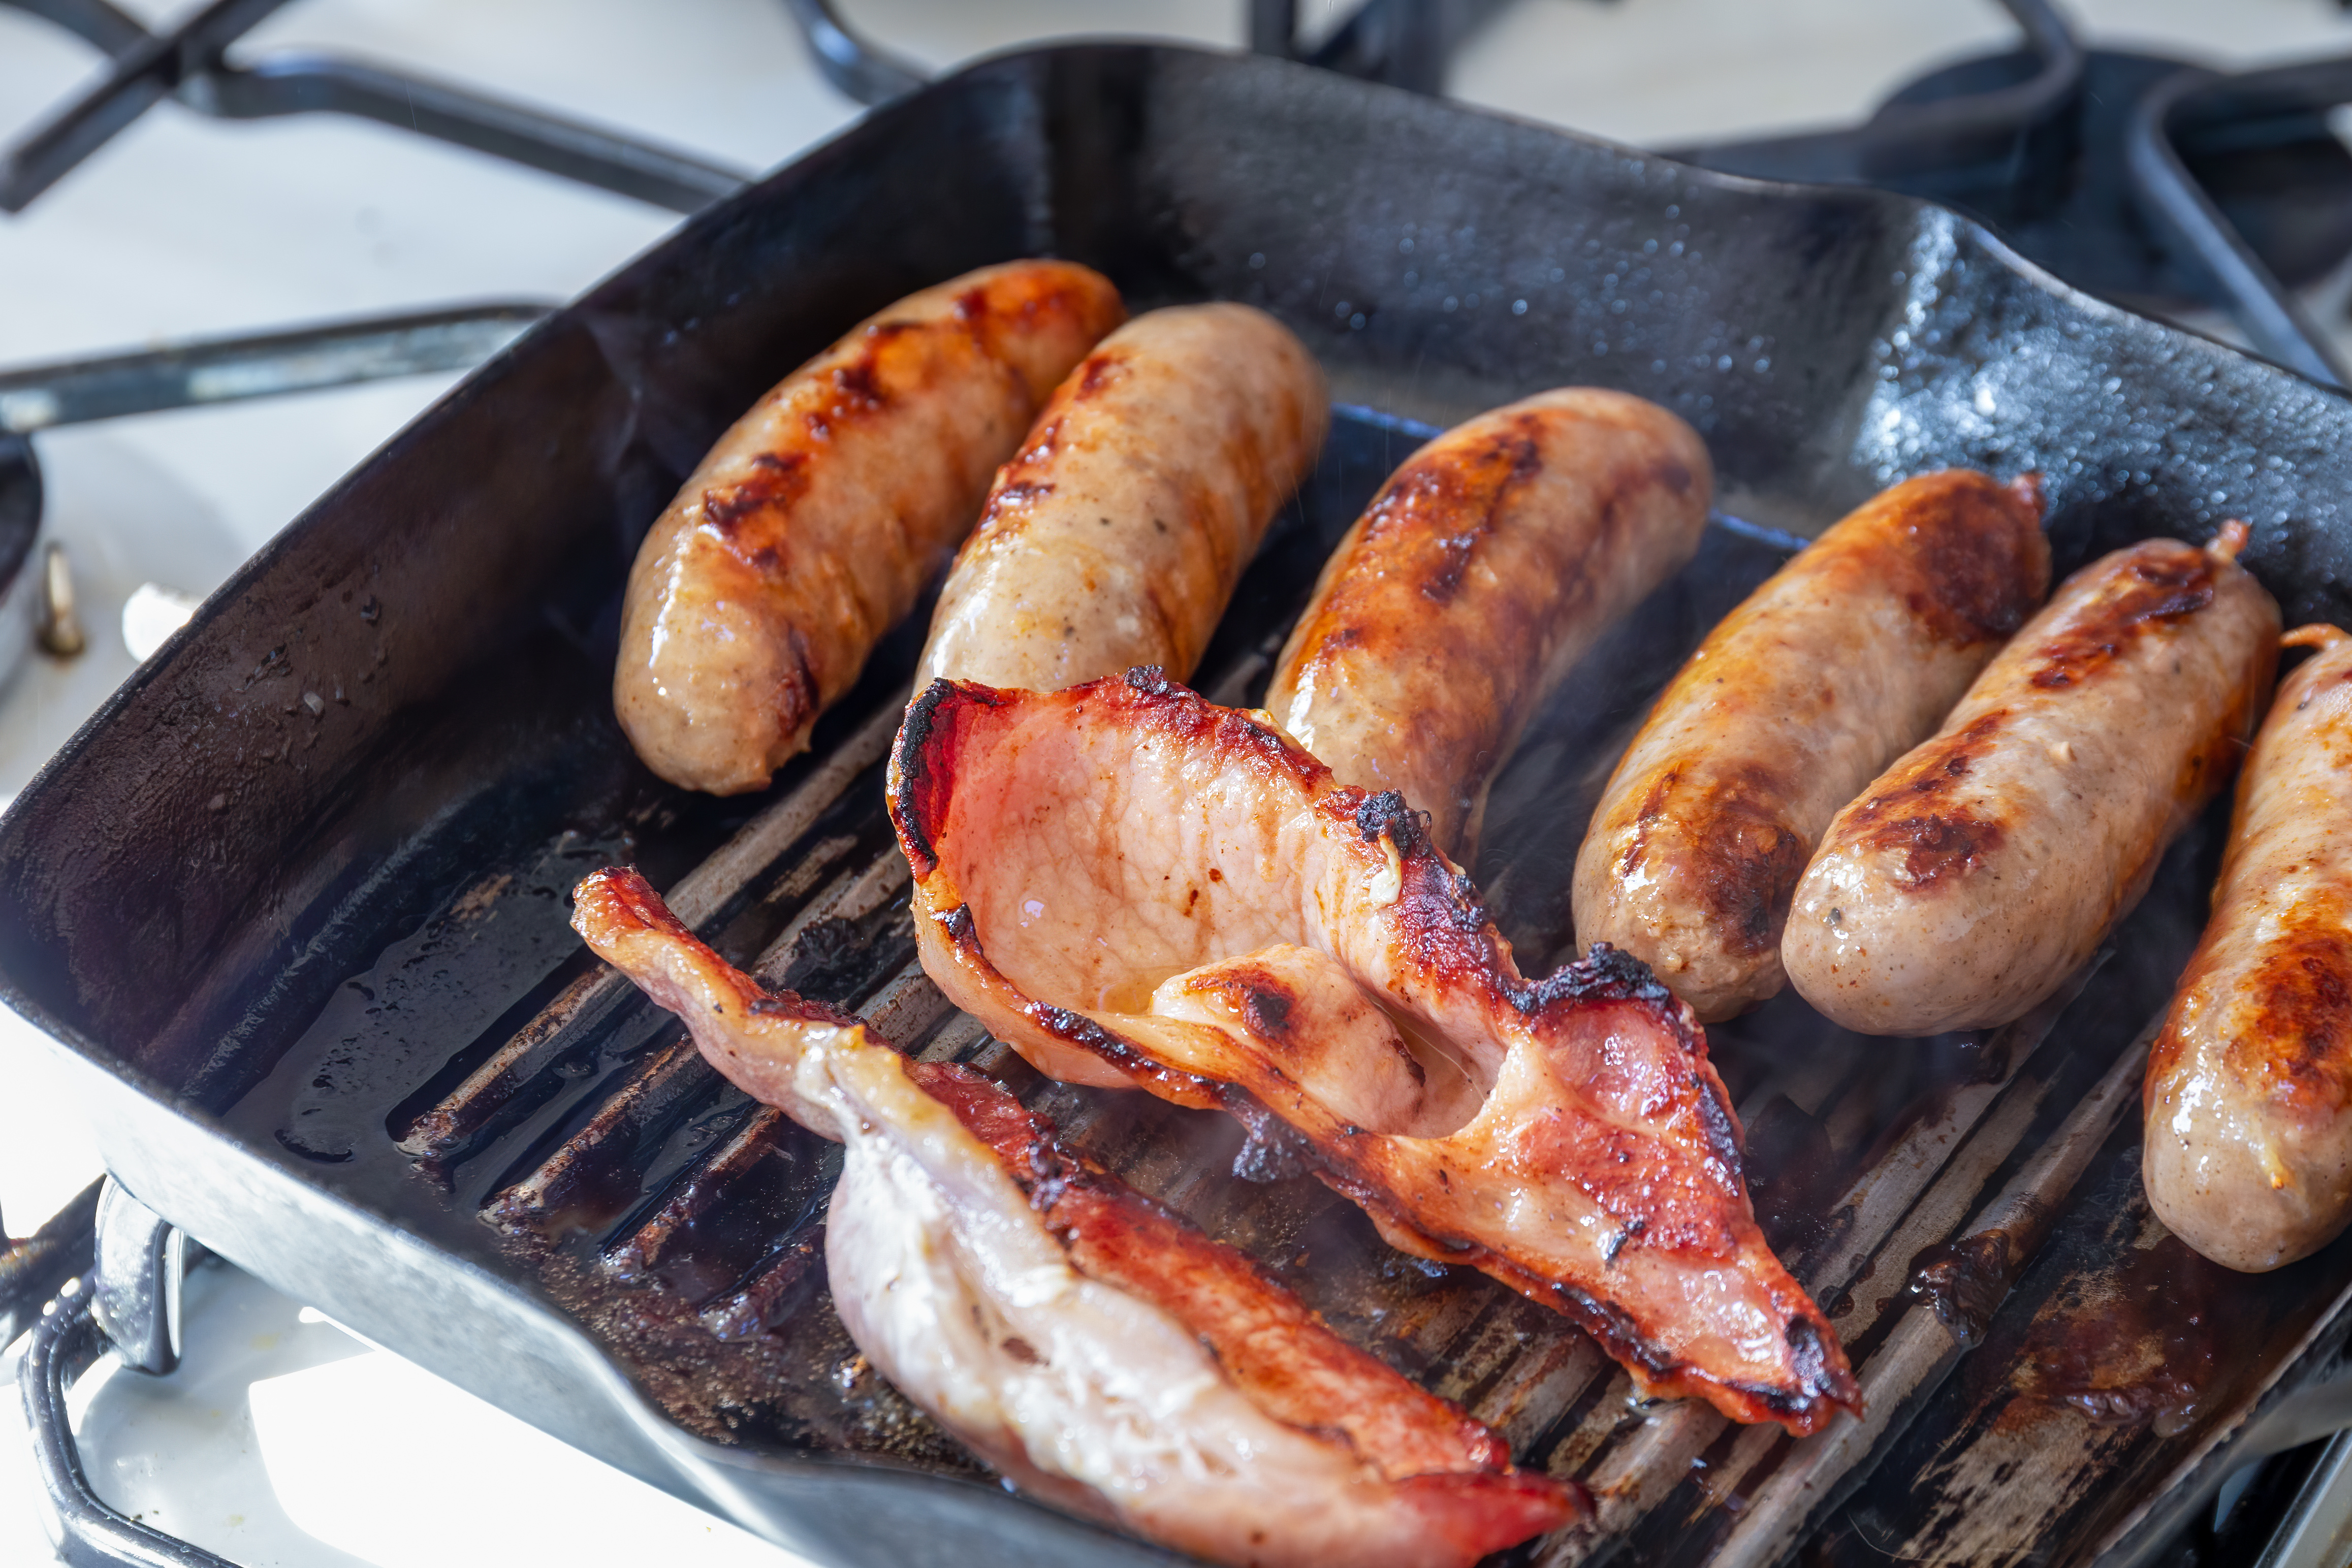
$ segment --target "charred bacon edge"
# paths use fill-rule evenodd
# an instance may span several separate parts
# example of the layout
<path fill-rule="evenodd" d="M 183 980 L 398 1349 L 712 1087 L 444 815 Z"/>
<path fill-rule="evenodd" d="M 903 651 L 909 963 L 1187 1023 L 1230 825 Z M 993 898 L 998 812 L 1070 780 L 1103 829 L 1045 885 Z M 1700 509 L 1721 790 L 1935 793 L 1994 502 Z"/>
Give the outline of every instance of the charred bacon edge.
<path fill-rule="evenodd" d="M 1574 1285 L 1545 1278 L 1472 1239 L 1428 1232 L 1375 1175 L 1297 1128 L 1244 1088 L 1165 1066 L 1130 1041 L 1085 1015 L 1032 1000 L 1026 1016 L 1054 1038 L 1088 1051 L 1144 1084 L 1160 1098 L 1192 1109 L 1220 1109 L 1242 1124 L 1248 1138 L 1235 1163 L 1235 1175 L 1262 1182 L 1311 1174 L 1394 1232 L 1421 1241 L 1429 1259 L 1476 1268 L 1529 1300 L 1563 1314 L 1597 1340 L 1614 1361 L 1638 1370 L 1655 1396 L 1706 1396 L 1711 1389 L 1752 1412 L 1744 1419 L 1779 1421 L 1801 1437 L 1818 1430 L 1841 1408 L 1858 1411 L 1862 1397 L 1849 1370 L 1835 1366 L 1819 1348 L 1797 1360 L 1811 1372 L 1797 1391 L 1716 1376 L 1682 1360 L 1641 1332 L 1632 1313 Z M 969 960 L 995 973 L 983 956 L 964 905 L 940 920 Z M 1801 1310 L 1786 1324 L 1791 1345 L 1824 1343 L 1823 1327 Z M 1710 1141 L 1719 1146 L 1737 1136 L 1728 1113 L 1707 1120 Z M 1702 1103 L 1723 1109 L 1711 1093 Z"/>
<path fill-rule="evenodd" d="M 1716 1375 L 1684 1360 L 1642 1333 L 1630 1312 L 1580 1288 L 1538 1274 L 1475 1240 L 1427 1233 L 1385 1184 L 1339 1146 L 1355 1127 L 1328 1147 L 1242 1087 L 1170 1067 L 1090 1017 L 1027 997 L 988 960 L 968 903 L 935 916 L 962 962 L 1003 994 L 1020 998 L 1020 1011 L 1045 1035 L 1090 1053 L 1171 1103 L 1231 1113 L 1249 1134 L 1235 1172 L 1272 1180 L 1309 1172 L 1401 1235 L 1425 1242 L 1429 1258 L 1470 1264 L 1581 1326 L 1654 1395 L 1703 1396 L 1749 1421 L 1776 1420 L 1798 1437 L 1822 1430 L 1840 1409 L 1860 1414 L 1862 1394 L 1818 1305 L 1791 1280 L 1794 1306 L 1784 1325 L 1800 1382 L 1790 1389 Z M 1521 981 L 1470 880 L 1432 846 L 1418 814 L 1394 790 L 1373 794 L 1332 784 L 1328 768 L 1279 733 L 1241 711 L 1216 706 L 1152 667 L 1129 671 L 1123 683 L 1142 699 L 1142 724 L 1201 735 L 1270 763 L 1320 797 L 1314 809 L 1349 820 L 1367 841 L 1385 838 L 1398 856 L 1402 932 L 1421 962 L 1446 973 L 1470 976 L 1534 1027 L 1567 1010 L 1610 1004 L 1637 1007 L 1671 1033 L 1689 1060 L 1709 1152 L 1722 1165 L 1738 1204 L 1748 1207 L 1738 1120 L 1689 1013 L 1641 959 L 1603 944 L 1540 981 Z M 968 713 L 1003 706 L 1006 695 L 985 685 L 939 679 L 917 697 L 893 749 L 898 784 L 888 802 L 919 882 L 940 869 L 934 847 L 952 790 L 954 757 L 937 754 L 956 742 Z"/>

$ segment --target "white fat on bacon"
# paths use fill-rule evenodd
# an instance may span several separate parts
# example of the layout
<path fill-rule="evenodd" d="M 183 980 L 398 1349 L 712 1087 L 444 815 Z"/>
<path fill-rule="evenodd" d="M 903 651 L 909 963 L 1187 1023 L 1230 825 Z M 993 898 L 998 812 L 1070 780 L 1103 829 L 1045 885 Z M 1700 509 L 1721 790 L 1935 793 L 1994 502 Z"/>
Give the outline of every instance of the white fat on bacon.
<path fill-rule="evenodd" d="M 1217 706 L 1146 670 L 1046 695 L 938 681 L 913 703 L 894 754 L 891 811 L 915 873 L 913 912 L 925 969 L 949 997 L 1042 1071 L 1068 1081 L 1139 1086 L 1181 1104 L 1231 1111 L 1253 1130 L 1236 1169 L 1250 1176 L 1314 1173 L 1362 1206 L 1391 1244 L 1427 1258 L 1475 1266 L 1589 1328 L 1650 1395 L 1698 1395 L 1741 1421 L 1776 1420 L 1802 1436 L 1861 1402 L 1834 1330 L 1765 1243 L 1744 1186 L 1736 1119 L 1695 1019 L 1639 963 L 1604 950 L 1538 983 L 1522 977 L 1469 885 L 1400 797 L 1339 786 L 1329 770 L 1256 715 Z"/>
<path fill-rule="evenodd" d="M 1489 1433 L 1341 1341 L 1244 1260 L 1101 1174 L 1076 1166 L 1034 1197 L 1008 1168 L 1007 1154 L 969 1129 L 952 1097 L 1014 1140 L 1051 1133 L 993 1085 L 959 1069 L 913 1066 L 849 1019 L 755 986 L 679 925 L 635 873 L 608 870 L 581 884 L 575 924 L 597 951 L 687 1022 L 706 1057 L 748 1092 L 845 1148 L 827 1228 L 827 1262 L 835 1305 L 857 1345 L 890 1382 L 1022 1488 L 1066 1507 L 1216 1561 L 1270 1568 L 1338 1562 L 1398 1568 L 1460 1565 L 1578 1516 L 1583 1501 L 1572 1485 L 1515 1473 Z M 1337 1392 L 1328 1420 L 1296 1425 L 1261 1406 L 1299 1393 L 1297 1387 L 1255 1398 L 1223 1359 L 1262 1349 L 1268 1336 L 1288 1336 L 1306 1385 Z M 1167 1305 L 1080 1270 L 1072 1248 L 1088 1246 L 1133 1277 L 1177 1279 Z M 1223 1291 L 1211 1322 L 1185 1321 L 1187 1290 Z M 1061 1191 L 1087 1186 L 1097 1203 L 1061 1213 Z M 1157 1246 L 1162 1255 L 1119 1258 L 1118 1249 Z M 1066 1158 L 1047 1142 L 1028 1164 Z"/>

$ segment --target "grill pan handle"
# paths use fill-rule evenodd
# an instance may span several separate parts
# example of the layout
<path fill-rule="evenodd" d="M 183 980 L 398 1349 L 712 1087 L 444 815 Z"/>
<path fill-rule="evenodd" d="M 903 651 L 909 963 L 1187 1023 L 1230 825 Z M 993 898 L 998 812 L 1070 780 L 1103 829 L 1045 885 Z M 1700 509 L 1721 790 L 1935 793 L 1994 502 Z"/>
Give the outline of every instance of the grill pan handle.
<path fill-rule="evenodd" d="M 126 1364 L 148 1373 L 166 1373 L 178 1364 L 181 1276 L 198 1254 L 183 1235 L 109 1177 L 87 1207 L 79 1198 L 67 1213 L 94 1211 L 96 1266 L 91 1279 L 68 1279 L 35 1323 L 19 1380 L 45 1503 L 44 1522 L 63 1561 L 73 1568 L 236 1568 L 227 1560 L 119 1513 L 100 1498 L 89 1485 L 73 1439 L 67 1396 L 74 1382 L 111 1346 Z"/>

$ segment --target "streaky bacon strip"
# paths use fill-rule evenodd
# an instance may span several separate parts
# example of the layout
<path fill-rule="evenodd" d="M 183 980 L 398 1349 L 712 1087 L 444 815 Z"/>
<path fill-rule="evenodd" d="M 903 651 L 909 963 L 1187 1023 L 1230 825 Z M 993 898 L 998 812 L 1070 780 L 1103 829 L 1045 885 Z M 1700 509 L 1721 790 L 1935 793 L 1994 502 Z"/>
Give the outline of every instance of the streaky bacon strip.
<path fill-rule="evenodd" d="M 918 1083 L 954 1111 L 966 1128 L 994 1150 L 1083 1273 L 1149 1298 L 1215 1348 L 1223 1368 L 1262 1410 L 1290 1426 L 1338 1428 L 1391 1479 L 1424 1472 L 1509 1469 L 1509 1450 L 1491 1430 L 1328 1330 L 1318 1317 L 1248 1259 L 1057 1144 L 1052 1125 L 990 1081 L 957 1065 L 918 1063 L 909 1070 Z"/>
<path fill-rule="evenodd" d="M 1334 1562 L 1466 1567 L 1486 1554 L 1586 1515 L 1590 1504 L 1576 1483 L 1514 1471 L 1507 1448 L 1488 1429 L 1348 1343 L 1252 1262 L 1060 1145 L 1051 1125 L 988 1079 L 958 1065 L 908 1062 L 846 1015 L 787 992 L 769 993 L 696 939 L 633 870 L 596 872 L 576 889 L 574 924 L 592 947 L 686 1021 L 704 1055 L 743 1089 L 849 1149 L 827 1239 L 836 1302 L 858 1343 L 888 1377 L 1012 1479 L 1040 1494 L 1222 1562 L 1273 1565 Z"/>
<path fill-rule="evenodd" d="M 1218 707 L 1148 670 L 1048 695 L 937 681 L 912 704 L 892 758 L 891 811 L 915 875 L 916 927 L 926 969 L 948 995 L 1045 1072 L 1076 1082 L 1140 1086 L 1176 1103 L 1226 1109 L 1252 1131 L 1237 1167 L 1244 1176 L 1317 1175 L 1365 1208 L 1391 1243 L 1428 1258 L 1473 1265 L 1583 1324 L 1649 1394 L 1704 1396 L 1731 1416 L 1811 1433 L 1862 1400 L 1832 1328 L 1764 1243 L 1744 1186 L 1738 1125 L 1695 1019 L 1637 960 L 1604 948 L 1537 984 L 1524 979 L 1463 874 L 1436 852 L 1400 797 L 1347 789 L 1262 716 Z"/>

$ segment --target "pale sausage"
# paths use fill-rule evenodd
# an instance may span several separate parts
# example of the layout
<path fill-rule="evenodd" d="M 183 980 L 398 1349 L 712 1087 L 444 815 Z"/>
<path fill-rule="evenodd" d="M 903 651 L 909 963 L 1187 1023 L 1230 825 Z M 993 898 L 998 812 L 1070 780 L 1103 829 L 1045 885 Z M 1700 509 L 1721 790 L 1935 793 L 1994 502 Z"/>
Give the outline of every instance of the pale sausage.
<path fill-rule="evenodd" d="M 2037 486 L 2029 479 L 2006 487 L 1983 474 L 1950 470 L 1915 477 L 1883 493 L 1822 534 L 1714 629 L 1661 695 L 1611 779 L 1577 858 L 1573 917 L 1579 945 L 1604 940 L 1640 957 L 1706 1022 L 1730 1018 L 1776 995 L 1786 982 L 1779 950 L 1794 889 L 1822 830 L 1890 761 L 1930 734 L 1974 677 L 2047 594 L 2050 567 Z"/>
<path fill-rule="evenodd" d="M 614 704 L 623 727 L 646 764 L 671 782 L 723 795 L 758 789 L 806 743 L 816 716 L 855 683 L 875 642 L 907 612 L 975 519 L 992 472 L 1012 454 L 1050 391 L 1124 313 L 1116 288 L 1097 273 L 1067 262 L 1024 261 L 982 269 L 909 297 L 872 318 L 773 389 L 720 438 L 645 538 L 625 589 Z"/>
<path fill-rule="evenodd" d="M 1430 834 L 1444 853 L 1465 862 L 1475 847 L 1488 786 L 1539 702 L 1600 634 L 1695 554 L 1711 502 L 1712 468 L 1700 437 L 1670 412 L 1628 393 L 1562 387 L 1487 413 L 1430 441 L 1392 475 L 1333 555 L 1281 657 L 1265 704 L 1278 723 L 1347 783 L 1375 792 L 1393 789 L 1430 818 Z"/>
<path fill-rule="evenodd" d="M 1245 305 L 1219 303 L 1152 310 L 1109 335 L 1058 387 L 1019 453 L 997 474 L 976 530 L 964 545 L 943 589 L 915 685 L 919 691 L 937 676 L 1046 692 L 1150 664 L 1180 681 L 1189 678 L 1267 526 L 1311 468 L 1328 424 L 1328 398 L 1320 367 L 1297 338 L 1271 316 Z"/>
<path fill-rule="evenodd" d="M 2187 969 L 2150 1056 L 2145 1089 L 2144 1178 L 2153 1209 L 2183 1241 L 2211 1260 L 2239 1270 L 2265 1271 L 2311 1254 L 2340 1233 L 2352 1215 L 2352 635 L 2328 625 L 2292 632 L 2284 643 L 2320 650 L 2284 680 L 2246 764 L 2210 925 Z"/>
<path fill-rule="evenodd" d="M 2280 618 L 2273 599 L 2235 560 L 2247 529 L 2231 523 L 2210 549 L 2154 538 L 2110 554 L 2074 575 L 1980 675 L 1936 736 L 1904 757 L 1834 819 L 1798 887 L 1782 951 L 1790 983 L 1831 1020 L 1865 1033 L 1921 1036 L 2004 1024 L 2023 1013 L 2081 966 L 2145 890 L 2167 845 L 2232 776 L 2271 690 Z"/>

